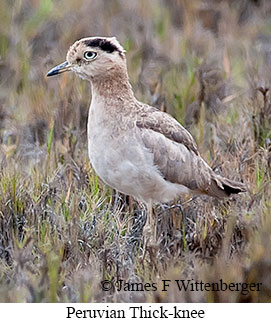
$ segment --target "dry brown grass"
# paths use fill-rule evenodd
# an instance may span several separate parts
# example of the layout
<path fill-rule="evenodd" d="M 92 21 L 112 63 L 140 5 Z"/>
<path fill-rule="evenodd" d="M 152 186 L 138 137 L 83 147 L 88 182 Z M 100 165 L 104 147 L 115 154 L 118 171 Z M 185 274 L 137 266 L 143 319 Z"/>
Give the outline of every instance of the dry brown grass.
<path fill-rule="evenodd" d="M 14 1 L 3 0 L 0 4 L 0 256 L 0 302 L 88 302 L 92 301 L 173 302 L 271 302 L 271 217 L 271 171 L 271 128 L 270 79 L 271 39 L 270 2 L 257 0 L 193 1 L 132 1 L 116 0 L 108 1 L 36 0 Z M 45 76 L 47 70 L 63 60 L 69 45 L 77 39 L 91 35 L 116 35 L 126 48 L 131 81 L 138 98 L 172 114 L 192 132 L 204 157 L 216 171 L 232 179 L 242 180 L 249 185 L 249 192 L 224 201 L 199 196 L 182 208 L 159 205 L 155 207 L 158 220 L 159 248 L 149 247 L 145 253 L 142 249 L 141 238 L 145 216 L 144 208 L 125 196 L 120 196 L 101 183 L 90 167 L 87 154 L 86 127 L 90 91 L 89 85 L 70 74 L 48 80 Z M 102 291 L 100 281 L 104 279 L 144 283 L 151 282 L 161 284 L 161 279 L 196 279 L 214 283 L 220 279 L 226 282 L 263 283 L 262 291 L 243 295 L 239 292 L 179 292 L 174 285 L 167 291 Z"/>

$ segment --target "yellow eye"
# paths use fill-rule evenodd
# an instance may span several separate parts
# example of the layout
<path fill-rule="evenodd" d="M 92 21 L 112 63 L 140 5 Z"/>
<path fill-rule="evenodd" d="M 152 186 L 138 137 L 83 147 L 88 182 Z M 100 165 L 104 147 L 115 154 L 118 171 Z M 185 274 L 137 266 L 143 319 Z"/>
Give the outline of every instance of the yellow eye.
<path fill-rule="evenodd" d="M 94 59 L 97 55 L 97 53 L 95 52 L 90 51 L 86 51 L 84 54 L 84 58 L 88 60 L 90 60 Z"/>

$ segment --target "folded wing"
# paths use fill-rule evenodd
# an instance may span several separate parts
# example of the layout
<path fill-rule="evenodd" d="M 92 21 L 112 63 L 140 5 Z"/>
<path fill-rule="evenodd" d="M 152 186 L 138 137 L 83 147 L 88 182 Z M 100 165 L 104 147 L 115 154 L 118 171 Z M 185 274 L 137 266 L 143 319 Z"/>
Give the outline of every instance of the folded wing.
<path fill-rule="evenodd" d="M 136 126 L 140 129 L 142 138 L 146 148 L 153 153 L 154 163 L 157 168 L 160 172 L 164 179 L 170 182 L 183 185 L 196 192 L 220 198 L 226 197 L 232 194 L 241 192 L 246 190 L 244 184 L 226 179 L 214 173 L 208 164 L 200 156 L 195 142 L 190 133 L 176 121 L 173 117 L 154 108 L 150 107 L 145 107 L 142 112 L 138 116 L 136 122 Z"/>

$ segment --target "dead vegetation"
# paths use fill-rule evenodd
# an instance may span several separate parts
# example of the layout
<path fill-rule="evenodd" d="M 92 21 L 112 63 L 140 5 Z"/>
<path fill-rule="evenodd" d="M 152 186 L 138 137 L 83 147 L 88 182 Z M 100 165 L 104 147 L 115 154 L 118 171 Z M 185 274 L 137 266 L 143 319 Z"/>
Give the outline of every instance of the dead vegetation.
<path fill-rule="evenodd" d="M 271 156 L 270 23 L 271 3 L 263 0 L 177 1 L 129 1 L 119 0 L 105 1 L 39 0 L 13 1 L 3 0 L 0 6 L 0 302 L 91 302 L 95 301 L 150 302 L 270 302 L 271 298 L 271 216 Z M 158 220 L 159 247 L 142 250 L 141 236 L 145 218 L 144 207 L 127 197 L 121 196 L 102 184 L 89 165 L 87 153 L 86 126 L 90 92 L 89 85 L 70 74 L 48 80 L 44 77 L 48 69 L 62 61 L 69 45 L 76 39 L 91 35 L 116 35 L 126 49 L 130 78 L 138 98 L 172 114 L 191 131 L 204 157 L 216 171 L 232 179 L 241 180 L 249 185 L 248 193 L 223 201 L 200 196 L 185 204 L 186 196 L 172 205 L 156 205 L 155 210 Z M 100 281 L 106 279 L 116 281 L 120 279 L 131 282 L 160 284 L 162 279 L 192 279 L 207 282 L 215 282 L 222 278 L 224 282 L 263 283 L 262 291 L 243 295 L 239 292 L 179 292 L 175 286 L 164 292 L 159 288 L 155 291 L 102 291 Z"/>

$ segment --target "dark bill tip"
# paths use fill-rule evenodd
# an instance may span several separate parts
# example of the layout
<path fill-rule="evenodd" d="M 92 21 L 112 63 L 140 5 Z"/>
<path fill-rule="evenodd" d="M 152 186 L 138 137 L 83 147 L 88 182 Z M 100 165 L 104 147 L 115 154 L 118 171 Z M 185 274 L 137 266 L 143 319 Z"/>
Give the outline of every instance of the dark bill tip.
<path fill-rule="evenodd" d="M 47 77 L 57 75 L 59 74 L 70 70 L 70 66 L 68 62 L 66 60 L 65 62 L 53 68 L 47 73 Z"/>

